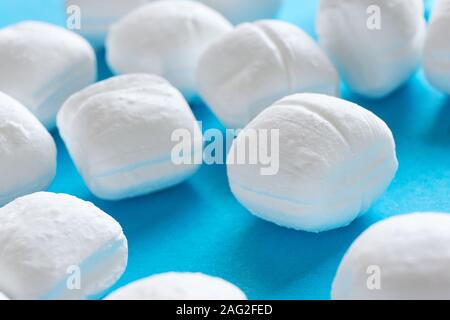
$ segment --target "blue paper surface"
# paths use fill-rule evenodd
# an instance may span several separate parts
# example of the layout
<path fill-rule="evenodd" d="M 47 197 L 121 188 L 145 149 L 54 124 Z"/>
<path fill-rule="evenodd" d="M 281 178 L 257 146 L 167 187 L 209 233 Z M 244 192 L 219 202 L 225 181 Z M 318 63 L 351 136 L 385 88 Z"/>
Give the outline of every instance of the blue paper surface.
<path fill-rule="evenodd" d="M 76 171 L 59 136 L 54 134 L 58 148 L 58 174 L 49 191 L 68 193 L 93 202 L 120 222 L 129 241 L 129 265 L 124 275 L 112 289 L 119 287 L 137 279 L 157 273 L 172 271 L 196 271 L 222 277 L 241 287 L 251 299 L 328 299 L 333 278 L 342 257 L 354 239 L 370 225 L 389 216 L 418 211 L 450 211 L 450 99 L 431 88 L 420 71 L 406 85 L 386 99 L 375 101 L 361 98 L 343 88 L 342 96 L 371 110 L 387 122 L 395 136 L 400 167 L 397 176 L 389 189 L 367 214 L 346 228 L 319 234 L 304 233 L 281 228 L 253 217 L 235 200 L 228 188 L 225 166 L 203 166 L 197 175 L 184 184 L 156 194 L 119 202 L 102 201 L 92 196 Z M 26 19 L 42 20 L 61 25 L 65 24 L 63 0 L 0 0 L 0 27 Z M 279 18 L 299 25 L 314 37 L 314 20 L 318 1 L 287 0 Z M 203 104 L 195 103 L 192 107 L 197 117 L 204 122 L 204 129 L 221 126 Z M 111 75 L 104 62 L 104 52 L 99 52 L 99 78 L 103 79 Z"/>

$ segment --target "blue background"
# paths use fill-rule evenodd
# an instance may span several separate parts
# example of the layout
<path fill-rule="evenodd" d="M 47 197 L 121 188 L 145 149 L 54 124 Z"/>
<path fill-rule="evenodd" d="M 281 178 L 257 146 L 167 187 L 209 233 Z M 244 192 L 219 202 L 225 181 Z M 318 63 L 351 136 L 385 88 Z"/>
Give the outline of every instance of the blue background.
<path fill-rule="evenodd" d="M 129 264 L 126 272 L 114 288 L 127 284 L 131 281 L 157 273 L 172 271 L 198 271 L 222 277 L 240 286 L 251 299 L 328 299 L 333 278 L 342 257 L 353 240 L 370 225 L 389 216 L 417 211 L 450 211 L 450 99 L 430 87 L 420 70 L 406 85 L 386 99 L 378 101 L 369 100 L 356 96 L 343 87 L 342 97 L 356 102 L 373 111 L 388 123 L 395 136 L 400 166 L 397 176 L 389 189 L 367 214 L 346 228 L 320 234 L 313 234 L 288 230 L 260 220 L 254 217 L 238 204 L 228 189 L 225 166 L 204 166 L 197 175 L 187 182 L 177 187 L 151 195 L 121 202 L 105 202 L 92 196 L 76 171 L 59 136 L 54 134 L 58 147 L 58 174 L 50 190 L 56 192 L 65 192 L 93 202 L 118 220 L 121 224 L 129 241 Z M 0 0 L 0 27 L 25 19 L 43 20 L 64 26 L 63 0 Z M 314 37 L 314 21 L 317 1 L 287 0 L 279 18 L 299 25 Z M 204 129 L 221 126 L 201 102 L 196 102 L 191 106 L 198 118 L 204 122 Z M 99 52 L 99 75 L 101 79 L 111 75 L 104 62 L 104 52 Z"/>

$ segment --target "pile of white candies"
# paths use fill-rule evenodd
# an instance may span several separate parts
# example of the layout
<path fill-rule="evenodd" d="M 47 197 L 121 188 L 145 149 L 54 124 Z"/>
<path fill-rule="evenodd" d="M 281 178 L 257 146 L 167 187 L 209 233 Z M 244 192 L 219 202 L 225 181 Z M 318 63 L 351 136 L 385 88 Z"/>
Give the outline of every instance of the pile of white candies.
<path fill-rule="evenodd" d="M 199 164 L 175 164 L 171 157 L 175 144 L 171 133 L 181 128 L 192 136 L 193 155 L 203 155 L 203 141 L 201 129 L 187 102 L 198 94 L 227 128 L 242 129 L 232 144 L 229 155 L 235 155 L 251 130 L 279 130 L 279 172 L 275 175 L 261 175 L 262 165 L 226 163 L 230 188 L 238 200 L 254 215 L 282 226 L 310 232 L 318 232 L 344 227 L 366 212 L 389 186 L 398 168 L 394 138 L 388 126 L 373 113 L 351 102 L 339 99 L 340 77 L 355 92 L 367 97 L 380 98 L 392 93 L 409 79 L 423 60 L 426 75 L 433 86 L 450 94 L 450 0 L 437 0 L 427 33 L 422 0 L 320 0 L 317 19 L 318 44 L 297 26 L 273 19 L 282 6 L 282 0 L 160 0 L 109 1 L 107 11 L 100 0 L 66 0 L 67 14 L 83 12 L 79 35 L 56 26 L 40 22 L 27 21 L 0 29 L 0 295 L 0 299 L 75 299 L 98 298 L 119 279 L 126 267 L 128 258 L 127 240 L 118 222 L 91 203 L 69 195 L 44 192 L 56 174 L 56 146 L 48 131 L 57 128 L 77 168 L 90 191 L 100 199 L 118 200 L 144 195 L 179 184 L 195 174 Z M 450 298 L 450 279 L 446 275 L 450 262 L 450 215 L 423 213 L 392 218 L 370 227 L 349 249 L 335 278 L 332 296 L 336 299 L 361 299 Z M 239 299 L 247 299 L 240 289 L 222 279 L 195 273 L 165 273 L 137 281 L 110 294 L 106 299 Z M 105 46 L 108 65 L 118 76 L 96 83 L 96 58 L 92 45 L 97 48 Z M 373 264 L 382 269 L 383 290 L 370 290 L 367 285 L 367 270 Z M 367 25 L 368 7 L 381 8 L 385 18 L 382 28 Z M 78 290 L 71 290 L 68 272 L 83 274 L 83 286 Z"/>

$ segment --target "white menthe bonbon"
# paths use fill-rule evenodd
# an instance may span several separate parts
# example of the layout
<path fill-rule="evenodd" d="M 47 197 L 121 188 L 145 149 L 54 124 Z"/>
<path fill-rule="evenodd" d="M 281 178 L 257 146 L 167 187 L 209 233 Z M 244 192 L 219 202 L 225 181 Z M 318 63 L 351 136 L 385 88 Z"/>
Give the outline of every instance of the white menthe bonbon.
<path fill-rule="evenodd" d="M 264 129 L 271 130 L 276 129 L 280 130 L 279 149 L 279 172 L 275 175 L 260 175 L 261 165 L 228 165 L 228 176 L 232 192 L 247 209 L 257 216 L 280 225 L 305 231 L 318 232 L 345 226 L 369 209 L 372 204 L 385 190 L 395 175 L 398 165 L 392 133 L 384 122 L 372 113 L 350 102 L 329 96 L 316 94 L 298 94 L 282 99 L 256 117 L 238 136 L 230 150 L 229 157 L 235 154 L 240 145 L 246 143 L 245 129 L 256 130 Z M 266 148 L 265 144 L 260 144 L 259 148 Z"/>
<path fill-rule="evenodd" d="M 46 189 L 52 181 L 56 172 L 56 147 L 52 137 L 37 119 L 32 115 L 30 111 L 14 99 L 0 92 L 0 207 L 20 196 Z"/>
<path fill-rule="evenodd" d="M 119 224 L 111 217 L 90 203 L 68 195 L 40 192 L 19 198 L 0 209 L 0 289 L 12 299 L 83 299 L 100 293 L 112 286 L 125 270 L 128 254 L 127 241 Z"/>
<path fill-rule="evenodd" d="M 234 24 L 238 24 L 244 22 L 251 22 L 262 19 L 274 18 L 280 9 L 283 2 L 282 0 L 200 0 L 200 1 L 222 13 L 226 17 Z"/>
<path fill-rule="evenodd" d="M 450 95 L 450 40 L 449 36 L 450 26 L 450 0 L 438 0 L 433 9 L 426 40 L 424 52 L 423 63 L 426 76 L 433 86 L 442 91 Z"/>
<path fill-rule="evenodd" d="M 57 26 L 45 23 L 32 21 L 26 21 L 0 29 L 0 80 L 0 90 L 16 99 L 26 106 L 49 129 L 54 129 L 57 112 L 64 100 L 73 93 L 90 84 L 96 80 L 96 58 L 93 50 L 86 40 L 74 33 Z"/>
<path fill-rule="evenodd" d="M 9 299 L 6 295 L 1 292 L 0 293 L 0 300 L 9 300 Z"/>
<path fill-rule="evenodd" d="M 226 127 L 233 128 L 242 128 L 265 108 L 286 95 L 302 92 L 311 92 L 338 95 L 339 79 L 335 68 L 317 44 L 307 34 L 297 27 L 288 23 L 274 20 L 265 20 L 241 25 L 233 31 L 211 45 L 202 56 L 198 66 L 197 77 L 198 86 L 201 96 Z"/>
<path fill-rule="evenodd" d="M 188 98 L 194 95 L 196 91 L 195 84 L 195 72 L 199 57 L 212 41 L 232 30 L 231 24 L 217 12 L 202 4 L 194 1 L 181 1 L 159 1 L 145 5 L 131 12 L 111 27 L 107 40 L 107 60 L 112 70 L 118 74 L 137 72 L 152 73 L 160 75 L 167 79 Z"/>
<path fill-rule="evenodd" d="M 342 261 L 333 283 L 332 298 L 339 300 L 352 299 L 411 300 L 434 299 L 450 299 L 450 276 L 448 271 L 450 267 L 450 218 L 449 214 L 429 213 L 417 213 L 398 216 L 379 222 L 364 232 L 351 246 Z"/>
<path fill-rule="evenodd" d="M 327 51 L 339 70 L 344 81 L 356 92 L 362 95 L 374 98 L 378 98 L 388 95 L 403 84 L 416 70 L 420 62 L 426 28 L 424 16 L 424 5 L 422 0 L 321 0 L 317 20 L 317 32 L 319 36 L 321 46 Z"/>
<path fill-rule="evenodd" d="M 58 127 L 72 158 L 90 190 L 97 196 L 104 199 L 117 200 L 141 195 L 172 186 L 185 180 L 197 170 L 199 164 L 177 165 L 172 162 L 171 154 L 176 142 L 172 140 L 172 133 L 178 129 L 185 129 L 191 132 L 193 153 L 202 153 L 202 133 L 188 104 L 181 94 L 164 79 L 157 76 L 141 74 L 131 74 L 116 77 L 97 83 L 71 96 L 66 102 L 58 115 Z"/>
<path fill-rule="evenodd" d="M 208 276 L 200 273 L 173 273 L 171 272 L 157 275 L 136 281 L 115 291 L 105 298 L 108 300 L 247 300 L 246 295 L 236 286 L 220 278 Z"/>
<path fill-rule="evenodd" d="M 77 21 L 79 18 L 80 25 L 78 30 L 73 30 L 83 36 L 96 48 L 101 48 L 104 44 L 105 39 L 110 26 L 124 15 L 136 8 L 142 5 L 155 0 L 109 0 L 105 2 L 105 0 L 65 0 L 66 12 L 70 21 Z"/>
<path fill-rule="evenodd" d="M 66 0 L 66 12 L 69 24 L 69 28 L 77 28 L 76 23 L 80 23 L 79 29 L 73 30 L 86 38 L 95 48 L 99 48 L 103 47 L 107 33 L 111 25 L 117 21 L 122 17 L 138 7 L 157 0 L 109 0 L 105 9 L 105 0 Z M 197 0 L 221 13 L 226 17 L 234 24 L 268 18 L 274 18 L 280 9 L 282 4 L 282 0 Z"/>

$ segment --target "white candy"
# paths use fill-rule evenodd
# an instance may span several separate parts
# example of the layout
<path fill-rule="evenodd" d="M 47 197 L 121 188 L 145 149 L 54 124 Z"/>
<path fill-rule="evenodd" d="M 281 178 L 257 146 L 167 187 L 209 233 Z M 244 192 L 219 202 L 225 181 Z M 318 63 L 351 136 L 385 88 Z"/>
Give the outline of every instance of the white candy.
<path fill-rule="evenodd" d="M 52 181 L 56 172 L 56 147 L 52 137 L 37 119 L 22 105 L 14 99 L 0 92 L 0 207 L 11 201 L 17 197 L 46 189 Z"/>
<path fill-rule="evenodd" d="M 96 77 L 96 63 L 94 51 L 90 45 L 81 37 L 72 32 L 56 26 L 40 22 L 29 21 L 13 25 L 0 30 L 0 90 L 18 100 L 31 110 L 48 129 L 54 129 L 56 114 L 61 105 L 68 96 L 95 81 Z"/>
<path fill-rule="evenodd" d="M 115 291 L 105 298 L 108 300 L 247 300 L 245 294 L 237 287 L 223 279 L 209 276 L 198 273 L 164 273 L 136 281 Z"/>
<path fill-rule="evenodd" d="M 200 1 L 222 13 L 226 17 L 234 24 L 238 24 L 244 22 L 251 22 L 257 20 L 269 18 L 275 18 L 275 17 L 280 9 L 283 2 L 282 0 L 200 0 Z"/>
<path fill-rule="evenodd" d="M 126 73 L 141 72 L 158 74 L 166 78 L 188 98 L 195 94 L 195 72 L 199 57 L 208 46 L 215 40 L 232 29 L 231 24 L 216 11 L 194 1 L 181 1 L 159 1 L 145 5 L 133 11 L 111 27 L 107 40 L 107 58 L 109 65 L 113 71 L 119 74 Z"/>
<path fill-rule="evenodd" d="M 263 20 L 255 23 L 239 25 L 236 29 L 213 44 L 206 50 L 199 63 L 197 78 L 199 91 L 203 98 L 212 110 L 225 126 L 232 128 L 242 128 L 265 108 L 286 95 L 301 92 L 313 92 L 334 95 L 338 95 L 339 79 L 335 68 L 320 48 L 305 32 L 293 25 L 284 22 L 272 20 Z"/>
<path fill-rule="evenodd" d="M 421 299 L 450 299 L 450 276 L 448 271 L 450 267 L 450 218 L 449 214 L 427 213 L 418 213 L 394 217 L 376 224 L 363 233 L 352 245 L 343 259 L 333 283 L 332 297 L 339 300 L 350 299 L 380 299 L 385 300 L 396 299 L 414 300 Z"/>
<path fill-rule="evenodd" d="M 77 14 L 81 12 L 80 23 L 80 29 L 73 29 L 86 38 L 95 48 L 99 48 L 103 47 L 107 33 L 111 25 L 117 21 L 122 17 L 138 7 L 157 0 L 109 0 L 106 4 L 104 0 L 65 0 L 68 21 L 75 24 L 78 20 Z M 274 18 L 278 12 L 282 4 L 282 0 L 197 0 L 225 15 L 232 23 L 237 24 L 242 22 L 253 21 L 265 18 Z"/>
<path fill-rule="evenodd" d="M 450 0 L 438 0 L 433 10 L 428 30 L 427 38 L 424 51 L 424 69 L 427 77 L 431 84 L 440 90 L 450 94 L 450 12 Z"/>
<path fill-rule="evenodd" d="M 420 61 L 425 32 L 424 5 L 422 0 L 321 0 L 317 20 L 317 31 L 322 47 L 327 51 L 339 70 L 344 81 L 356 92 L 362 95 L 374 98 L 384 97 L 400 87 L 416 70 Z"/>
<path fill-rule="evenodd" d="M 81 299 L 100 293 L 112 286 L 125 270 L 128 252 L 126 239 L 119 224 L 111 217 L 90 203 L 68 195 L 41 192 L 19 198 L 0 209 L 0 289 L 13 299 Z"/>
<path fill-rule="evenodd" d="M 95 48 L 99 48 L 103 47 L 106 36 L 110 26 L 123 16 L 139 6 L 155 0 L 81 0 L 65 0 L 66 12 L 70 21 L 72 21 L 71 16 L 76 21 L 76 14 L 81 13 L 80 22 L 80 29 L 76 31 L 87 39 Z"/>
<path fill-rule="evenodd" d="M 171 141 L 174 130 L 185 129 L 192 135 L 196 153 L 202 153 L 202 135 L 198 124 L 187 103 L 181 94 L 165 80 L 157 76 L 138 74 L 131 74 L 116 77 L 93 85 L 77 93 L 67 100 L 58 115 L 58 128 L 78 169 L 90 190 L 97 196 L 104 199 L 116 200 L 145 194 L 175 185 L 190 177 L 197 169 L 199 165 L 175 165 L 171 156 L 176 143 Z"/>
<path fill-rule="evenodd" d="M 393 178 L 398 167 L 393 136 L 386 124 L 372 113 L 350 102 L 329 96 L 314 94 L 300 94 L 287 97 L 279 101 L 256 117 L 239 135 L 233 144 L 227 160 L 229 181 L 233 193 L 242 204 L 256 216 L 283 226 L 311 232 L 318 232 L 345 226 L 369 209 L 372 204 L 385 190 Z M 279 130 L 279 171 L 274 175 L 262 175 L 262 164 L 236 164 L 232 157 L 239 153 L 239 146 L 245 145 L 246 132 L 263 129 L 269 130 Z M 267 148 L 262 139 L 256 142 L 260 151 Z M 273 144 L 277 142 L 268 140 Z"/>
<path fill-rule="evenodd" d="M 0 293 L 0 300 L 9 300 L 9 298 L 1 292 Z"/>

